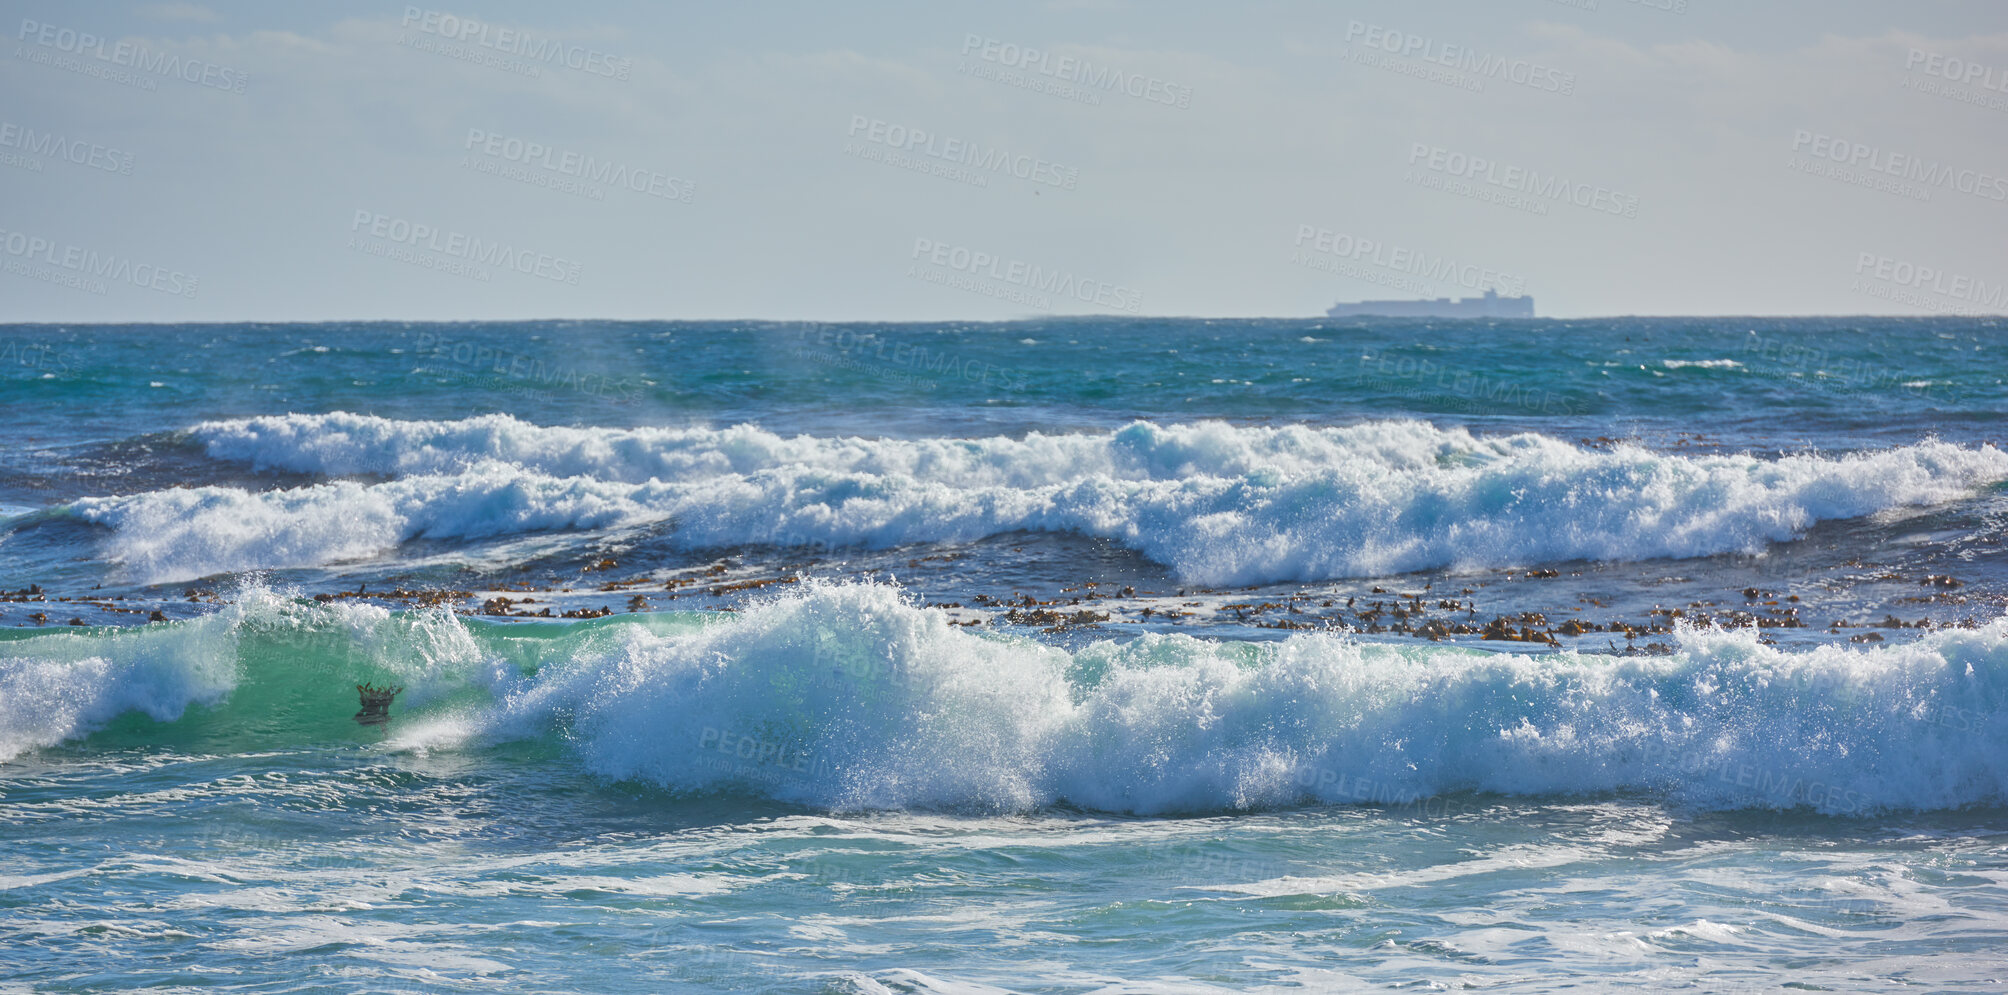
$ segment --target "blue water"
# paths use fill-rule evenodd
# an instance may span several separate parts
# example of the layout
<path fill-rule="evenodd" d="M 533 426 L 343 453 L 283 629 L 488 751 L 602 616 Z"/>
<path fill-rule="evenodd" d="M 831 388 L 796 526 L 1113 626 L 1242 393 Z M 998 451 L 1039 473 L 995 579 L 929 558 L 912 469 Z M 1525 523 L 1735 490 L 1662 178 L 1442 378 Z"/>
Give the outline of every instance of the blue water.
<path fill-rule="evenodd" d="M 1501 322 L 1059 319 L 994 325 L 530 322 L 0 327 L 0 984 L 29 990 L 1198 991 L 1387 989 L 2000 990 L 2008 906 L 2008 560 L 2001 319 L 1635 319 Z M 362 682 L 403 687 L 380 726 L 354 721 Z"/>

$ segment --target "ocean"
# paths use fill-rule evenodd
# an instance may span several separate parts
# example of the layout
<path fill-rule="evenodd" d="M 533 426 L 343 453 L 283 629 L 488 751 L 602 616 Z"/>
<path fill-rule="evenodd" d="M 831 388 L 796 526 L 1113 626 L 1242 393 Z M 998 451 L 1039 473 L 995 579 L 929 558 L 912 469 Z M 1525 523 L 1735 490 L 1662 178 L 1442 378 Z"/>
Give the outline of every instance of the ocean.
<path fill-rule="evenodd" d="M 2003 319 L 1246 320 L 1062 318 L 1001 323 L 537 322 L 0 326 L 0 990 L 9 991 L 1107 993 L 1380 990 L 2001 991 L 2008 982 L 2008 371 Z M 383 722 L 366 721 L 357 685 L 398 689 Z"/>

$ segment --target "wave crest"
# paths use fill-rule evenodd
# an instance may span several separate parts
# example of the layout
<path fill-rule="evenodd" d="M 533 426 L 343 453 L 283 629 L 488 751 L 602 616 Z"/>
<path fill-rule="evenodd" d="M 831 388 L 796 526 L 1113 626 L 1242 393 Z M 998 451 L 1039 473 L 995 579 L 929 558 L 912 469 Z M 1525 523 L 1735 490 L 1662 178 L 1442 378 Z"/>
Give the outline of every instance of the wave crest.
<path fill-rule="evenodd" d="M 145 580 L 178 580 L 226 571 L 319 565 L 387 551 L 401 541 L 674 522 L 676 540 L 696 549 L 748 544 L 870 546 L 969 540 L 1016 530 L 1070 531 L 1117 541 L 1167 565 L 1185 582 L 1218 586 L 1382 575 L 1430 568 L 1711 555 L 1793 538 L 1814 522 L 1956 500 L 2008 477 L 2008 453 L 1932 442 L 1840 457 L 1659 454 L 1629 445 L 1598 451 L 1536 434 L 1481 437 L 1420 422 L 1385 422 L 1337 428 L 1133 424 L 1116 432 L 1012 438 L 888 440 L 778 436 L 756 428 L 606 430 L 535 427 L 501 414 L 455 422 L 404 422 L 338 413 L 205 424 L 194 431 L 217 457 L 323 474 L 390 473 L 383 482 L 340 481 L 266 493 L 216 487 L 82 500 L 71 511 L 115 529 L 106 552 Z"/>
<path fill-rule="evenodd" d="M 686 792 L 732 791 L 834 809 L 963 808 L 1018 811 L 1062 804 L 1120 813 L 1228 811 L 1316 802 L 1402 804 L 1462 791 L 1561 797 L 1633 791 L 1706 808 L 1802 808 L 1843 815 L 2008 803 L 2008 619 L 1976 630 L 1934 632 L 1909 645 L 1780 652 L 1745 632 L 1683 632 L 1672 657 L 1621 658 L 1568 652 L 1526 657 L 1450 647 L 1370 645 L 1323 633 L 1254 644 L 1159 634 L 1067 651 L 1025 640 L 971 633 L 883 586 L 811 584 L 732 616 L 668 613 L 557 627 L 462 620 L 449 615 L 296 605 L 119 633 L 41 633 L 0 644 L 0 757 L 87 733 L 124 709 L 170 720 L 189 704 L 262 693 L 178 725 L 260 721 L 275 734 L 342 729 L 355 702 L 347 683 L 380 673 L 412 686 L 398 706 L 391 746 L 417 750 L 477 749 L 486 743 L 531 737 L 565 743 L 593 774 Z M 302 633 L 333 643 L 303 654 Z"/>

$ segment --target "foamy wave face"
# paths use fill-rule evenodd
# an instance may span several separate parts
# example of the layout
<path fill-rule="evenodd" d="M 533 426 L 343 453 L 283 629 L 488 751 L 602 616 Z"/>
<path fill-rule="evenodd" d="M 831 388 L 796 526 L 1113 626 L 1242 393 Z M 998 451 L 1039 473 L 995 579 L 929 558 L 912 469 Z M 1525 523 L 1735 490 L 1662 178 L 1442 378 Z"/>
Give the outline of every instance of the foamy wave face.
<path fill-rule="evenodd" d="M 232 618 L 221 615 L 182 625 L 172 636 L 148 628 L 96 634 L 73 630 L 36 635 L 30 639 L 0 643 L 0 762 L 7 762 L 30 750 L 51 746 L 87 734 L 126 712 L 140 712 L 160 721 L 177 720 L 190 705 L 219 702 L 236 686 L 237 672 Z"/>
<path fill-rule="evenodd" d="M 596 774 L 687 791 L 735 790 L 836 809 L 963 807 L 1016 811 L 1063 803 L 1099 810 L 1147 813 L 1244 809 L 1315 802 L 1399 804 L 1465 790 L 1541 796 L 1637 791 L 1700 807 L 1808 808 L 1836 815 L 2008 801 L 2008 722 L 1996 721 L 2008 697 L 2008 621 L 1975 631 L 1941 632 L 1904 647 L 1778 652 L 1747 634 L 1686 634 L 1673 657 L 1621 658 L 1563 653 L 1529 657 L 1438 647 L 1395 647 L 1302 633 L 1278 644 L 1221 643 L 1174 635 L 1095 645 L 1075 655 L 1027 641 L 971 634 L 877 586 L 814 586 L 700 629 L 660 633 L 641 625 L 606 626 L 529 675 L 502 681 L 492 710 L 406 725 L 398 742 L 409 749 L 563 730 Z"/>
<path fill-rule="evenodd" d="M 394 613 L 373 605 L 354 603 L 323 605 L 252 583 L 234 592 L 233 601 L 219 611 L 193 620 L 128 628 L 58 628 L 0 641 L 0 763 L 27 752 L 91 735 L 123 714 L 140 713 L 164 723 L 182 722 L 193 705 L 219 709 L 210 721 L 227 729 L 243 725 L 285 728 L 312 740 L 331 723 L 344 728 L 352 683 L 367 680 L 407 686 L 402 702 L 421 705 L 491 681 L 485 668 L 506 665 L 477 647 L 469 629 L 445 611 Z M 286 700 L 285 690 L 303 688 L 316 703 L 336 702 L 336 711 L 312 717 L 273 714 Z M 247 687 L 264 694 L 244 702 Z"/>
<path fill-rule="evenodd" d="M 609 484 L 587 478 L 551 478 L 490 461 L 455 476 L 421 476 L 372 485 L 342 481 L 302 488 L 262 492 L 220 487 L 178 489 L 124 497 L 82 499 L 70 505 L 75 514 L 116 529 L 109 552 L 117 562 L 147 582 L 173 581 L 237 571 L 318 566 L 368 558 L 415 538 L 471 538 L 576 528 L 602 528 L 662 517 L 672 503 L 662 487 Z"/>
<path fill-rule="evenodd" d="M 1629 446 L 1599 452 L 1536 434 L 1483 438 L 1418 422 L 1386 422 L 1338 428 L 1133 425 L 1112 433 L 973 439 L 876 440 L 778 436 L 759 429 L 599 430 L 536 427 L 499 415 L 454 422 L 406 422 L 337 413 L 205 424 L 194 431 L 216 457 L 323 474 L 382 473 L 396 479 L 257 493 L 215 488 L 80 501 L 74 509 L 117 530 L 108 554 L 149 580 L 181 579 L 219 571 L 322 564 L 382 551 L 415 537 L 453 538 L 675 520 L 679 541 L 696 548 L 750 543 L 868 545 L 965 540 L 1020 529 L 1077 532 L 1119 541 L 1171 567 L 1188 583 L 1232 584 L 1377 575 L 1443 566 L 1490 566 L 1575 559 L 1615 560 L 1708 555 L 1789 539 L 1814 522 L 1958 499 L 2008 476 L 2008 454 L 1935 442 L 1839 458 L 1664 455 Z"/>
<path fill-rule="evenodd" d="M 729 791 L 830 808 L 1031 810 L 1064 803 L 1109 812 L 1205 812 L 1317 803 L 1408 804 L 1460 791 L 1560 797 L 1630 792 L 1706 808 L 1805 808 L 1841 815 L 2008 804 L 2008 622 L 1930 634 L 1909 645 L 1786 652 L 1759 644 L 1753 631 L 1682 633 L 1673 656 L 1622 658 L 1565 652 L 1527 657 L 1440 646 L 1362 644 L 1331 634 L 1297 634 L 1281 642 L 1239 643 L 1160 634 L 1069 652 L 1023 639 L 972 633 L 884 586 L 812 584 L 734 615 L 622 616 L 550 630 L 356 606 L 322 606 L 255 594 L 236 608 L 195 622 L 114 632 L 38 633 L 0 645 L 0 759 L 86 734 L 125 711 L 172 721 L 193 703 L 218 704 L 210 718 L 181 723 L 317 742 L 347 727 L 352 682 L 383 678 L 409 686 L 392 713 L 391 749 L 476 750 L 486 743 L 527 737 L 564 742 L 590 773 L 690 793 Z"/>

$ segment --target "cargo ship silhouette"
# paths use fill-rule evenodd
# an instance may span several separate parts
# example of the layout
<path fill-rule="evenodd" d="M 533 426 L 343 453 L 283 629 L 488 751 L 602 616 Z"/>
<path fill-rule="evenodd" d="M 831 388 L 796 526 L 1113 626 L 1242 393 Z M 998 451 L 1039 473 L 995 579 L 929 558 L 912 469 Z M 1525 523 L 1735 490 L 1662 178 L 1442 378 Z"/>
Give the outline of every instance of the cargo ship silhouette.
<path fill-rule="evenodd" d="M 1328 317 L 1359 317 L 1530 318 L 1535 317 L 1533 297 L 1529 296 L 1502 297 L 1492 290 L 1487 290 L 1482 297 L 1457 299 L 1441 298 L 1430 300 L 1370 300 L 1353 303 L 1341 302 L 1327 310 Z"/>

